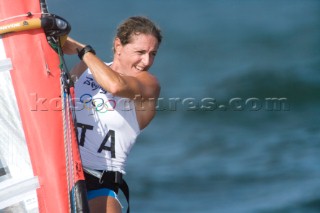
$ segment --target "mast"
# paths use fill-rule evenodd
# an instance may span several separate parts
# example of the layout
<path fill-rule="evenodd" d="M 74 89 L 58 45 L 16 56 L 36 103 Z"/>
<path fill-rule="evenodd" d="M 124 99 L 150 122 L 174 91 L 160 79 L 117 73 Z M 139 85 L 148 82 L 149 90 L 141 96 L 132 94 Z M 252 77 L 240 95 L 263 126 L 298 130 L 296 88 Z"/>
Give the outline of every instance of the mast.
<path fill-rule="evenodd" d="M 47 4 L 46 5 L 46 0 L 40 0 L 40 8 L 42 13 L 48 13 Z"/>

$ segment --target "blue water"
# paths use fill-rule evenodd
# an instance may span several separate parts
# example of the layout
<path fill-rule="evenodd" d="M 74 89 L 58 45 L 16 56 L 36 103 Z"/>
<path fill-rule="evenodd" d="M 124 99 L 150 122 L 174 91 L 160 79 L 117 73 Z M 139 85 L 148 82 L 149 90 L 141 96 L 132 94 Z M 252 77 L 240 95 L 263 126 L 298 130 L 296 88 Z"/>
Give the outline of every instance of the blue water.
<path fill-rule="evenodd" d="M 107 61 L 112 59 L 111 47 L 116 26 L 127 17 L 133 15 L 146 15 L 159 24 L 164 34 L 164 39 L 152 71 L 162 84 L 161 100 L 157 116 L 149 127 L 144 131 L 131 153 L 127 167 L 127 180 L 131 187 L 131 198 L 132 212 L 147 213 L 178 212 L 221 213 L 311 213 L 320 212 L 320 143 L 320 117 L 317 112 L 320 102 L 320 2 L 315 0 L 245 0 L 239 1 L 189 0 L 155 1 L 144 0 L 136 1 L 125 0 L 114 2 L 105 1 L 47 0 L 50 12 L 58 14 L 69 20 L 72 26 L 71 36 L 93 46 L 100 57 Z M 283 102 L 274 109 L 267 98 L 283 98 Z M 67 57 L 69 66 L 77 62 L 77 57 Z"/>

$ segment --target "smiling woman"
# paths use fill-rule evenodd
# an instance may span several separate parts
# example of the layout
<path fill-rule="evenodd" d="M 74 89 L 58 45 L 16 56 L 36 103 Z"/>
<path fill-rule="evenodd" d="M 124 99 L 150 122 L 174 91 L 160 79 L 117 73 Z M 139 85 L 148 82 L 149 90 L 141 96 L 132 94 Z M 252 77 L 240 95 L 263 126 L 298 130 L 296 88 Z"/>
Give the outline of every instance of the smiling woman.
<path fill-rule="evenodd" d="M 69 37 L 64 46 L 64 52 L 68 54 L 78 54 L 81 62 L 72 69 L 71 74 L 75 82 L 75 95 L 82 100 L 84 95 L 92 100 L 98 100 L 109 108 L 107 113 L 98 113 L 96 109 L 101 105 L 94 101 L 85 101 L 84 104 L 92 106 L 85 109 L 76 111 L 77 121 L 80 143 L 80 151 L 85 173 L 90 208 L 91 212 L 121 212 L 121 206 L 117 198 L 118 188 L 123 191 L 129 203 L 129 189 L 122 177 L 125 173 L 125 166 L 127 157 L 141 130 L 145 128 L 155 116 L 156 102 L 160 92 L 160 86 L 156 78 L 149 71 L 153 63 L 162 38 L 159 28 L 147 18 L 138 16 L 129 18 L 118 27 L 113 47 L 114 58 L 112 63 L 105 63 L 96 55 L 94 49 L 89 45 L 85 45 Z M 137 109 L 144 107 L 143 111 Z M 91 83 L 87 84 L 89 78 Z"/>
<path fill-rule="evenodd" d="M 144 14 L 156 21 L 163 29 L 165 37 L 150 71 L 157 76 L 161 85 L 161 94 L 156 117 L 137 140 L 127 162 L 125 179 L 132 184 L 130 195 L 133 199 L 130 206 L 134 212 L 145 213 L 180 212 L 235 212 L 239 213 L 256 212 L 319 212 L 319 194 L 320 116 L 316 116 L 320 100 L 320 75 L 319 71 L 320 59 L 320 1 L 279 0 L 259 1 L 246 0 L 240 1 L 232 0 L 228 1 L 196 0 L 157 1 L 143 0 L 101 1 L 97 4 L 90 1 L 64 0 L 49 0 L 51 10 L 69 20 L 73 27 L 71 35 L 92 45 L 100 58 L 111 61 L 111 51 L 115 25 L 121 20 L 133 14 Z M 265 98 L 286 97 L 288 101 L 283 103 L 283 107 L 290 105 L 290 111 L 265 110 L 267 106 Z M 253 112 L 253 103 L 263 104 L 261 110 Z M 78 58 L 66 56 L 71 65 Z M 186 111 L 196 105 L 198 110 Z M 200 110 L 202 104 L 206 110 Z M 230 108 L 218 108 L 223 105 Z M 83 102 L 78 105 L 83 108 Z"/>

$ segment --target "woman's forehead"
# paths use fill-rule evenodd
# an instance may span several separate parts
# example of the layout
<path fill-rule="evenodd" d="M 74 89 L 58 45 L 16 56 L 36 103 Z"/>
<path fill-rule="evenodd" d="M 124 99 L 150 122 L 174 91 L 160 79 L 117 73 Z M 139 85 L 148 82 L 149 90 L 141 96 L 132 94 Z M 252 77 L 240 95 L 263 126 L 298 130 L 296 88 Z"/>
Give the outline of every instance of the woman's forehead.
<path fill-rule="evenodd" d="M 129 45 L 130 44 L 134 46 L 145 46 L 152 47 L 156 49 L 158 48 L 158 41 L 156 37 L 150 34 L 135 34 L 131 37 Z"/>

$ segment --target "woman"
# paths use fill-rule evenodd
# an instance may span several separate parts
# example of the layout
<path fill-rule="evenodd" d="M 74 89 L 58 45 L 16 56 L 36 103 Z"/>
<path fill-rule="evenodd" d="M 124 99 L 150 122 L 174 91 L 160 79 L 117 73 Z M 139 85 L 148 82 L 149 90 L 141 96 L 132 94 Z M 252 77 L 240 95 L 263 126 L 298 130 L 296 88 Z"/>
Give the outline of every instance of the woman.
<path fill-rule="evenodd" d="M 81 157 L 85 172 L 90 211 L 94 213 L 101 212 L 116 213 L 121 212 L 121 206 L 117 197 L 118 188 L 126 190 L 122 177 L 125 172 L 124 168 L 128 154 L 141 130 L 145 128 L 155 116 L 156 102 L 160 92 L 160 86 L 156 78 L 148 72 L 154 61 L 162 38 L 159 28 L 151 21 L 144 17 L 137 16 L 129 18 L 118 27 L 113 46 L 114 56 L 112 63 L 107 64 L 97 57 L 92 47 L 68 38 L 63 48 L 65 54 L 77 54 L 82 61 L 72 69 L 71 75 L 75 83 L 75 92 L 77 103 L 76 117 Z"/>

